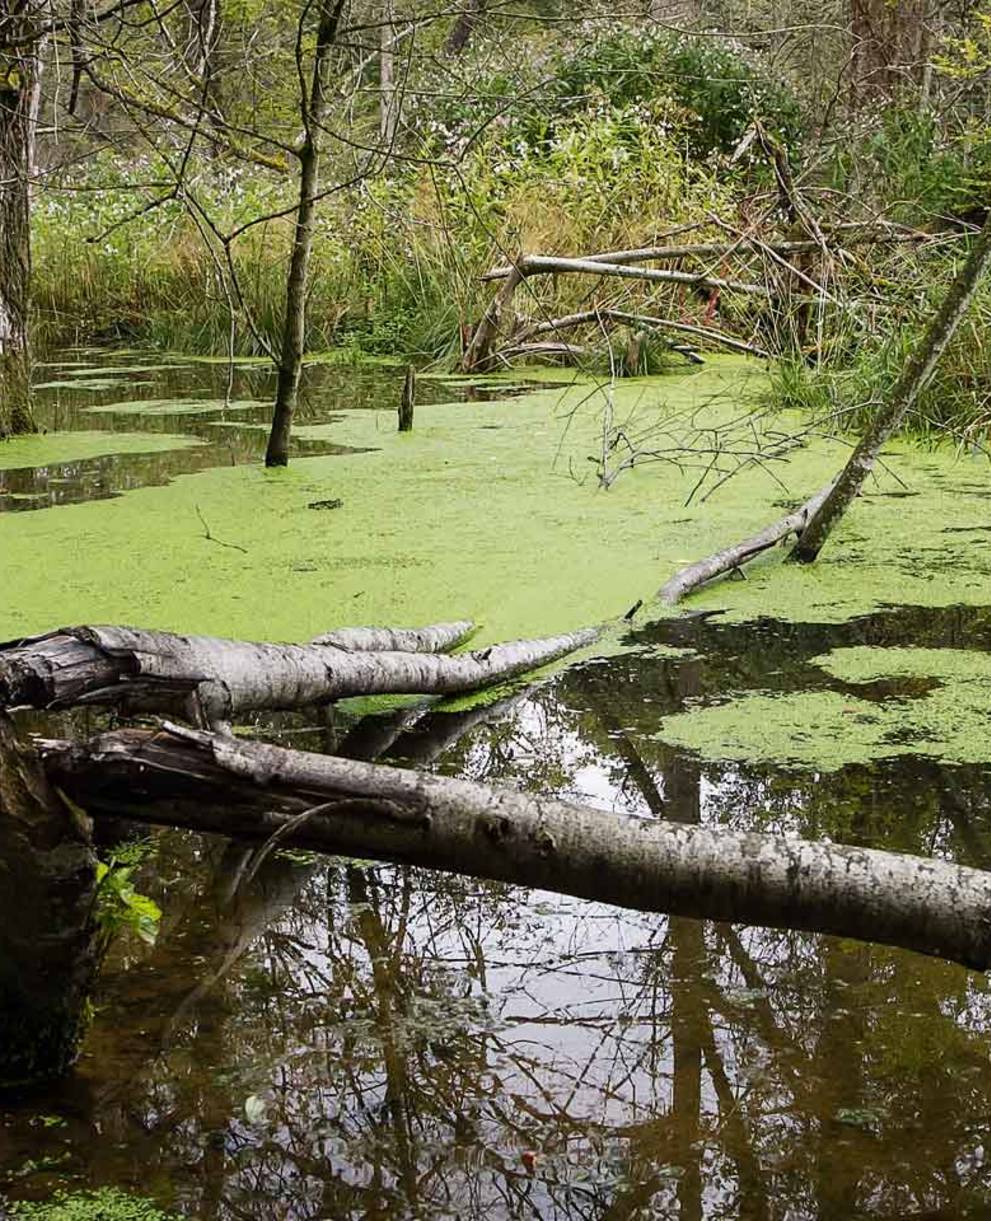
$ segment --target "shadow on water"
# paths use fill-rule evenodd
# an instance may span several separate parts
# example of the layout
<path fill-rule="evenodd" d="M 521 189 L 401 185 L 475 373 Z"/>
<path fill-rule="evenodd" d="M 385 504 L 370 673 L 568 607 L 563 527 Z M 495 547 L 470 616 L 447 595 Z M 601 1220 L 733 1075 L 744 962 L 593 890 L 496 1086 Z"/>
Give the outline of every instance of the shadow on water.
<path fill-rule="evenodd" d="M 991 1002 L 982 976 L 905 952 L 811 935 L 671 919 L 410 869 L 274 855 L 251 877 L 250 854 L 238 846 L 173 831 L 156 836 L 141 881 L 166 912 L 155 948 L 121 944 L 104 972 L 83 1057 L 72 1079 L 32 1097 L 0 1103 L 0 1161 L 11 1196 L 39 1198 L 56 1185 L 122 1184 L 197 1218 L 740 1218 L 985 1217 L 991 1186 L 986 1146 L 991 1097 Z M 948 857 L 984 867 L 991 851 L 991 767 L 901 757 L 824 773 L 701 760 L 656 738 L 661 717 L 734 692 L 799 690 L 834 682 L 810 660 L 829 649 L 867 643 L 987 650 L 991 610 L 896 608 L 840 625 L 726 624 L 711 616 L 666 621 L 631 632 L 633 652 L 581 665 L 491 708 L 452 715 L 408 706 L 364 719 L 348 707 L 257 720 L 261 736 L 308 749 L 379 758 L 680 821 L 784 831 Z M 100 724 L 92 713 L 24 720 L 49 732 L 92 733 Z"/>
<path fill-rule="evenodd" d="M 183 361 L 182 356 L 154 356 L 109 350 L 46 365 L 36 370 L 36 420 L 45 432 L 144 433 L 183 439 L 174 447 L 151 453 L 115 453 L 0 471 L 0 511 L 24 511 L 96 499 L 106 499 L 136 488 L 167 483 L 174 477 L 218 467 L 262 461 L 276 384 L 275 372 L 269 364 L 235 364 L 232 374 L 225 362 Z M 403 368 L 372 365 L 348 366 L 316 363 L 306 366 L 296 417 L 299 426 L 333 424 L 343 409 L 397 410 L 404 378 Z M 418 403 L 485 401 L 525 392 L 525 386 L 503 383 L 496 387 L 462 385 L 456 380 L 425 378 L 418 380 Z M 356 452 L 329 440 L 294 439 L 291 456 L 299 457 Z"/>

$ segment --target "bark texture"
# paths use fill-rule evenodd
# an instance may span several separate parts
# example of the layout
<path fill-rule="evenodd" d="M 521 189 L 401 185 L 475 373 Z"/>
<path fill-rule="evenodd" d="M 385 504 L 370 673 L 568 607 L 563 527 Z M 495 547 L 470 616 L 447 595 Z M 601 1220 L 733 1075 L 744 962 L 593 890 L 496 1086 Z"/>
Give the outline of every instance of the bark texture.
<path fill-rule="evenodd" d="M 11 9 L 6 0 L 0 0 L 0 437 L 33 430 L 30 395 L 29 323 L 31 258 L 30 231 L 30 190 L 40 93 L 40 35 L 35 28 L 40 15 L 31 3 Z"/>
<path fill-rule="evenodd" d="M 90 844 L 87 820 L 69 805 L 48 781 L 34 752 L 20 742 L 9 719 L 0 710 L 0 1089 L 33 1083 L 62 1074 L 74 1062 L 85 1023 L 85 1004 L 97 963 L 93 913 L 95 893 L 95 860 Z"/>
<path fill-rule="evenodd" d="M 42 757 L 52 779 L 89 810 L 256 839 L 269 837 L 305 808 L 325 807 L 297 825 L 291 840 L 299 846 L 330 853 L 404 863 L 531 886 L 645 911 L 823 932 L 904 947 L 983 970 L 991 964 L 991 874 L 941 861 L 844 846 L 614 815 L 579 805 L 427 774 L 300 752 L 167 726 L 164 732 L 120 731 L 85 744 L 42 743 Z"/>
<path fill-rule="evenodd" d="M 283 466 L 288 464 L 292 420 L 296 408 L 305 344 L 306 302 L 309 264 L 315 226 L 317 198 L 320 191 L 320 169 L 324 132 L 329 106 L 332 53 L 345 0 L 318 0 L 318 22 L 309 93 L 302 103 L 304 138 L 298 153 L 300 166 L 299 197 L 290 265 L 287 281 L 285 314 L 273 419 L 265 460 L 267 466 Z"/>
<path fill-rule="evenodd" d="M 444 652 L 462 643 L 475 629 L 474 622 L 465 620 L 432 625 L 420 628 L 397 628 L 361 627 L 337 629 L 313 638 L 311 644 L 331 645 L 350 651 L 389 651 L 439 653 Z"/>
<path fill-rule="evenodd" d="M 942 304 L 887 399 L 878 411 L 872 424 L 853 451 L 844 468 L 816 512 L 809 515 L 808 523 L 791 554 L 791 558 L 800 562 L 814 562 L 829 535 L 859 492 L 874 467 L 883 447 L 900 426 L 917 401 L 975 296 L 981 279 L 991 262 L 991 215 L 989 215 L 973 246 L 965 263 L 954 280 Z"/>
<path fill-rule="evenodd" d="M 452 657 L 420 652 L 350 650 L 333 643 L 290 645 L 245 642 L 121 627 L 86 626 L 67 629 L 0 649 L 0 706 L 63 707 L 85 703 L 111 706 L 126 712 L 175 712 L 200 723 L 218 724 L 244 713 L 265 709 L 292 709 L 365 694 L 451 694 L 473 690 L 526 673 L 595 641 L 599 631 L 590 629 L 541 640 L 514 642 Z"/>

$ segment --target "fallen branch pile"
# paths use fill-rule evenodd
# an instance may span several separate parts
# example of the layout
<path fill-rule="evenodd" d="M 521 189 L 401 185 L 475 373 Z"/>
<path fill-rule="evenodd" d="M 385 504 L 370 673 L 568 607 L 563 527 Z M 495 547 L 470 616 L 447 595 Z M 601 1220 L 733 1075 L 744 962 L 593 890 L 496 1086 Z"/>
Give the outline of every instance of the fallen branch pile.
<path fill-rule="evenodd" d="M 491 268 L 480 279 L 502 282 L 466 345 L 460 366 L 464 372 L 482 372 L 522 355 L 549 354 L 578 357 L 586 352 L 582 345 L 559 342 L 537 346 L 530 342 L 535 336 L 553 334 L 590 323 L 598 328 L 626 324 L 662 333 L 679 331 L 746 354 L 767 356 L 766 347 L 707 324 L 720 293 L 754 298 L 772 305 L 772 314 L 788 313 L 781 307 L 796 304 L 805 315 L 812 304 L 842 304 L 807 272 L 811 255 L 824 261 L 843 260 L 848 249 L 856 245 L 880 246 L 934 241 L 934 234 L 893 225 L 851 223 L 822 228 L 817 225 L 809 238 L 764 240 L 752 233 L 740 233 L 731 240 L 645 247 L 569 257 L 522 253 L 513 261 Z M 709 296 L 706 325 L 607 306 L 540 321 L 516 318 L 511 308 L 520 284 L 538 275 L 588 275 L 693 290 Z M 712 265 L 725 268 L 732 259 L 741 269 L 740 275 L 712 274 Z M 510 323 L 502 347 L 498 344 L 508 318 Z M 685 262 L 704 264 L 695 270 L 684 269 Z M 642 266 L 649 263 L 669 266 Z"/>

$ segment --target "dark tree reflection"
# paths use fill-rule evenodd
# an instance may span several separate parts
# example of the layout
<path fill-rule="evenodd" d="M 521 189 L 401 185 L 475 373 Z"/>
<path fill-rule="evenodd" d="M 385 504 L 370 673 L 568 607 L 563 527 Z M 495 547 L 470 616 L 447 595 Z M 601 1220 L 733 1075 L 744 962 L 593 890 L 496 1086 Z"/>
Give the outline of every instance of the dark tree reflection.
<path fill-rule="evenodd" d="M 894 950 L 802 934 L 673 920 L 412 870 L 274 856 L 255 873 L 241 849 L 170 832 L 159 837 L 144 882 L 167 912 L 158 946 L 144 953 L 123 945 L 105 972 L 85 1056 L 73 1080 L 3 1115 L 3 1167 L 42 1167 L 8 1182 L 15 1195 L 40 1195 L 55 1182 L 129 1183 L 196 1217 L 236 1218 L 817 1218 L 985 1216 L 990 1187 L 985 1149 L 991 1082 L 986 1064 L 991 1008 L 984 979 L 956 967 Z M 494 709 L 447 715 L 411 706 L 362 722 L 344 712 L 259 720 L 259 733 L 311 749 L 345 750 L 582 799 L 649 816 L 824 836 L 986 864 L 991 770 L 904 759 L 825 774 L 698 762 L 656 738 L 662 715 L 728 691 L 787 690 L 830 680 L 807 663 L 824 649 L 865 641 L 983 648 L 990 633 L 986 612 L 899 612 L 840 626 L 740 630 L 701 618 L 647 628 L 633 640 L 637 651 L 577 668 Z M 66 1121 L 45 1128 L 41 1114 Z"/>

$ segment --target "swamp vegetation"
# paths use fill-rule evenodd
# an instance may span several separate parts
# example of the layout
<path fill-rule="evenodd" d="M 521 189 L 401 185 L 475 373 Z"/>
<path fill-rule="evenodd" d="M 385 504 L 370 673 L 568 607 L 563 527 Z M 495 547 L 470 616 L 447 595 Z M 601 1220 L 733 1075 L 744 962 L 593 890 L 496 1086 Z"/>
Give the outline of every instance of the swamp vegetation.
<path fill-rule="evenodd" d="M 869 0 L 812 6 L 641 3 L 631 8 L 471 0 L 446 12 L 399 0 L 213 0 L 175 5 L 0 0 L 0 1217 L 43 1221 L 175 1221 L 179 1218 L 817 1218 L 986 1216 L 991 1196 L 987 1149 L 991 856 L 991 521 L 988 517 L 991 16 L 981 5 Z"/>

